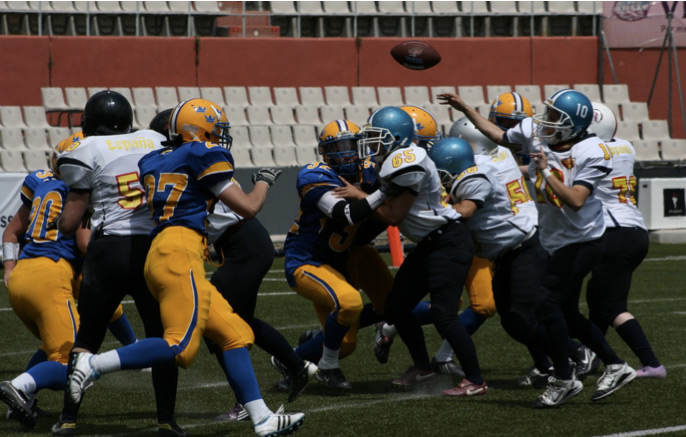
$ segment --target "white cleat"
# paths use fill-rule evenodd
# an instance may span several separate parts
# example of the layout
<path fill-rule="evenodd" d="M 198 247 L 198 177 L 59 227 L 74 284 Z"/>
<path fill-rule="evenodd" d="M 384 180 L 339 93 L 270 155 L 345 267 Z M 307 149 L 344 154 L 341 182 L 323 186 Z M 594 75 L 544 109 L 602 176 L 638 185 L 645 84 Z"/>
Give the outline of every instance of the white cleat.
<path fill-rule="evenodd" d="M 268 416 L 261 422 L 254 427 L 256 434 L 262 437 L 268 437 L 288 435 L 296 431 L 303 422 L 305 417 L 304 413 L 282 414 L 275 413 Z"/>
<path fill-rule="evenodd" d="M 604 398 L 612 394 L 620 388 L 634 380 L 637 375 L 633 368 L 624 363 L 620 364 L 607 365 L 603 374 L 598 380 L 596 392 L 592 395 L 591 400 L 596 401 Z"/>
<path fill-rule="evenodd" d="M 79 352 L 74 358 L 73 370 L 68 382 L 69 393 L 72 400 L 75 404 L 79 404 L 85 391 L 93 385 L 95 380 L 99 378 L 100 374 L 93 369 L 90 363 L 93 354 L 89 352 Z"/>

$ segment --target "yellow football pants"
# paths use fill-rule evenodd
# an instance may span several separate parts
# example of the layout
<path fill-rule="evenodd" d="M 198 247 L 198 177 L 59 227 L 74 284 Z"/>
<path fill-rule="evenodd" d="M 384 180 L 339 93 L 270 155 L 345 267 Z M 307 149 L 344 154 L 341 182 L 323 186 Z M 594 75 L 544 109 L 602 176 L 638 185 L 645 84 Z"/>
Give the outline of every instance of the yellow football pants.
<path fill-rule="evenodd" d="M 63 258 L 56 262 L 46 257 L 31 258 L 18 261 L 9 278 L 9 303 L 17 315 L 35 337 L 41 340 L 41 349 L 45 351 L 48 360 L 67 364 L 70 350 L 72 349 L 79 323 L 79 316 L 77 312 L 72 289 L 75 273 L 71 264 Z"/>
<path fill-rule="evenodd" d="M 496 312 L 496 308 L 492 288 L 492 279 L 493 263 L 487 259 L 475 257 L 474 258 L 465 283 L 470 301 L 470 306 L 474 312 L 486 318 L 493 316 Z"/>
<path fill-rule="evenodd" d="M 155 298 L 159 301 L 165 339 L 175 353 L 177 364 L 184 368 L 189 368 L 196 356 L 204 334 L 225 350 L 251 346 L 254 341 L 254 336 L 250 326 L 236 314 L 228 303 L 207 279 L 204 264 L 204 237 L 195 231 L 184 227 L 173 226 L 165 229 L 154 238 L 147 257 L 144 271 L 147 285 Z"/>

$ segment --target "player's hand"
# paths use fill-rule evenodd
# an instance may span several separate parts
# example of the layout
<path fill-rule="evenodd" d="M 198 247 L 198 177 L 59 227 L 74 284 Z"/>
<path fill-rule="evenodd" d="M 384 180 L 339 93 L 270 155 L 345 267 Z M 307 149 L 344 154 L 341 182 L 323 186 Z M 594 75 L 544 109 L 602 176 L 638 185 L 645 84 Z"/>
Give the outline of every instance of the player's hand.
<path fill-rule="evenodd" d="M 332 191 L 334 196 L 338 198 L 344 198 L 350 200 L 359 200 L 367 197 L 367 194 L 356 186 L 350 183 L 339 175 L 339 179 L 343 182 L 344 186 L 335 188 Z"/>
<path fill-rule="evenodd" d="M 262 168 L 252 175 L 252 179 L 253 185 L 261 181 L 267 183 L 269 187 L 273 186 L 273 185 L 282 172 L 282 170 L 275 169 L 271 168 Z"/>
<path fill-rule="evenodd" d="M 449 105 L 455 109 L 459 111 L 463 111 L 466 107 L 465 103 L 458 94 L 448 93 L 437 94 L 437 98 L 440 102 L 439 103 L 443 105 Z"/>
<path fill-rule="evenodd" d="M 6 288 L 8 288 L 9 280 L 10 275 L 16 264 L 16 261 L 5 261 L 3 262 L 4 268 L 4 284 Z"/>
<path fill-rule="evenodd" d="M 540 152 L 535 152 L 530 154 L 531 159 L 534 161 L 538 170 L 543 170 L 547 168 L 548 168 L 548 164 L 547 157 L 541 146 L 540 149 L 539 147 Z"/>

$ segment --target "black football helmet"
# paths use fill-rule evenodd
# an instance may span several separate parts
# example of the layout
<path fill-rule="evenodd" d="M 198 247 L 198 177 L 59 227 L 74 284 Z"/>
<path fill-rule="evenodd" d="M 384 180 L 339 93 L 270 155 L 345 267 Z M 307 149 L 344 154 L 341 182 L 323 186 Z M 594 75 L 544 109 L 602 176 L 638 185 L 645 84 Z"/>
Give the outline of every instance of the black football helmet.
<path fill-rule="evenodd" d="M 157 132 L 165 136 L 169 141 L 169 124 L 170 116 L 174 108 L 170 108 L 157 113 L 150 123 L 149 129 Z"/>
<path fill-rule="evenodd" d="M 81 122 L 83 132 L 84 136 L 111 135 L 123 134 L 131 132 L 133 119 L 133 111 L 131 105 L 124 96 L 116 92 L 108 90 L 104 90 L 97 93 L 90 97 L 85 106 Z"/>

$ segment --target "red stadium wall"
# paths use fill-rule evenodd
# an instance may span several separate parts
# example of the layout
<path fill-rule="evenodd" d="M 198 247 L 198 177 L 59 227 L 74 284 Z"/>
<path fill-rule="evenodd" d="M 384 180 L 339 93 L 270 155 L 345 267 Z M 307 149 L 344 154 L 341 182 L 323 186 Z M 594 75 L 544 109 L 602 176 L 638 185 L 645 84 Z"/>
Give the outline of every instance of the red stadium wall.
<path fill-rule="evenodd" d="M 596 83 L 598 79 L 598 47 L 596 38 L 527 38 L 427 39 L 443 56 L 441 63 L 428 71 L 410 71 L 395 63 L 388 52 L 399 40 L 395 38 L 333 39 L 275 39 L 100 37 L 40 37 L 0 36 L 0 49 L 6 61 L 0 71 L 0 105 L 41 105 L 40 86 L 226 86 L 235 85 L 293 86 L 360 85 L 364 86 L 447 85 L 499 85 L 565 83 Z M 641 50 L 613 50 L 612 55 L 619 82 L 628 84 L 632 100 L 646 101 L 659 53 L 659 49 Z M 650 110 L 651 118 L 667 119 L 667 63 L 663 58 L 663 66 Z M 674 136 L 683 137 L 680 108 L 676 100 L 673 107 L 676 121 Z M 604 83 L 613 82 L 609 67 L 605 60 Z M 686 50 L 679 50 L 682 58 Z"/>

